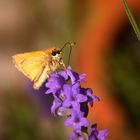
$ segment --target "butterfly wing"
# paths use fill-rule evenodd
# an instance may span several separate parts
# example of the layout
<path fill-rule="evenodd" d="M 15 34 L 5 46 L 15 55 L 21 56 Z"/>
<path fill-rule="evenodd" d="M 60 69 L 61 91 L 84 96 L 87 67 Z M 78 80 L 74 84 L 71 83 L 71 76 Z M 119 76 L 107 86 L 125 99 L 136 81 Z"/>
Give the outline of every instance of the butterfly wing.
<path fill-rule="evenodd" d="M 28 53 L 18 54 L 13 56 L 13 60 L 15 64 L 15 65 L 19 71 L 20 71 L 31 80 L 34 82 L 34 88 L 38 88 L 37 89 L 41 86 L 44 81 L 48 76 L 47 70 L 48 72 L 49 70 L 49 68 L 47 60 L 49 56 L 45 53 L 42 51 L 35 51 L 37 52 L 32 52 Z"/>

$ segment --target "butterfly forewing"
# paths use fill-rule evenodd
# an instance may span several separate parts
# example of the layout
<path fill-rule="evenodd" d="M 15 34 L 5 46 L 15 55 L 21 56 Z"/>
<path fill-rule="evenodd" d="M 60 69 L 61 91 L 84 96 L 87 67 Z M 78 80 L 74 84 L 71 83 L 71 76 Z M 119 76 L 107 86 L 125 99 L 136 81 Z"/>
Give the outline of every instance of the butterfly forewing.
<path fill-rule="evenodd" d="M 15 65 L 19 71 L 20 71 L 31 80 L 35 82 L 37 82 L 45 68 L 46 68 L 48 64 L 47 59 L 48 59 L 48 55 L 42 51 L 38 51 L 36 52 L 26 53 L 14 55 L 13 58 L 13 62 L 14 60 Z"/>

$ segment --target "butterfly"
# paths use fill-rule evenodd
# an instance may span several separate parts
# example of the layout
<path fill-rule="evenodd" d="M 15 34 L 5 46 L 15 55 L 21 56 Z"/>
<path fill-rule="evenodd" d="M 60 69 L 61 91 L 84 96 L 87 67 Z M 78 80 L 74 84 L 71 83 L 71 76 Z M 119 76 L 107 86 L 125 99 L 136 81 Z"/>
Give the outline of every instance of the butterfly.
<path fill-rule="evenodd" d="M 75 45 L 76 44 L 72 42 L 72 43 L 67 42 L 61 49 L 57 48 L 51 48 L 46 50 L 40 51 L 36 51 L 24 53 L 18 54 L 12 56 L 13 62 L 14 63 L 16 68 L 32 81 L 33 81 L 33 88 L 35 89 L 39 89 L 42 85 L 49 77 L 52 72 L 56 72 L 61 70 L 65 70 L 66 68 L 65 64 L 64 63 L 62 58 L 63 54 L 62 52 L 63 48 L 64 48 L 68 45 L 71 47 Z"/>

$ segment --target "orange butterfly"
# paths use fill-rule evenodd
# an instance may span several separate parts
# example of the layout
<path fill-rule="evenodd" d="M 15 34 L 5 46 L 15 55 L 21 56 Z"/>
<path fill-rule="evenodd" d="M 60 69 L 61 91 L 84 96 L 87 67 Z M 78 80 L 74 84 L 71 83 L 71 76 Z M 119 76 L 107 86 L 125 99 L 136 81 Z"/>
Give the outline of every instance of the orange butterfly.
<path fill-rule="evenodd" d="M 66 67 L 63 61 L 62 56 L 62 49 L 66 47 L 68 45 L 71 47 L 75 45 L 75 43 L 69 43 L 69 42 L 65 44 L 61 49 L 57 48 L 51 48 L 45 51 L 38 51 L 23 53 L 12 56 L 14 64 L 15 64 L 16 68 L 20 71 L 32 81 L 34 82 L 34 86 L 33 84 L 34 89 L 39 89 L 40 86 L 44 83 L 46 79 L 48 79 L 50 74 L 53 72 L 54 72 L 65 69 Z"/>

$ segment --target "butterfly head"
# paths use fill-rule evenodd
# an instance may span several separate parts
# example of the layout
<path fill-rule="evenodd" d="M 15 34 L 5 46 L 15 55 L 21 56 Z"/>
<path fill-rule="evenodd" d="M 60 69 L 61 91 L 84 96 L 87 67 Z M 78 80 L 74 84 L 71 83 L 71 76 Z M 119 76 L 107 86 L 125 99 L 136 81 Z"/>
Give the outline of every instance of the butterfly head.
<path fill-rule="evenodd" d="M 51 48 L 50 53 L 50 57 L 49 66 L 52 72 L 53 71 L 59 71 L 57 70 L 65 69 L 65 65 L 62 58 L 62 51 L 58 48 Z"/>
<path fill-rule="evenodd" d="M 51 52 L 51 56 L 53 60 L 60 61 L 62 58 L 62 51 L 61 50 L 57 48 L 53 48 Z"/>

